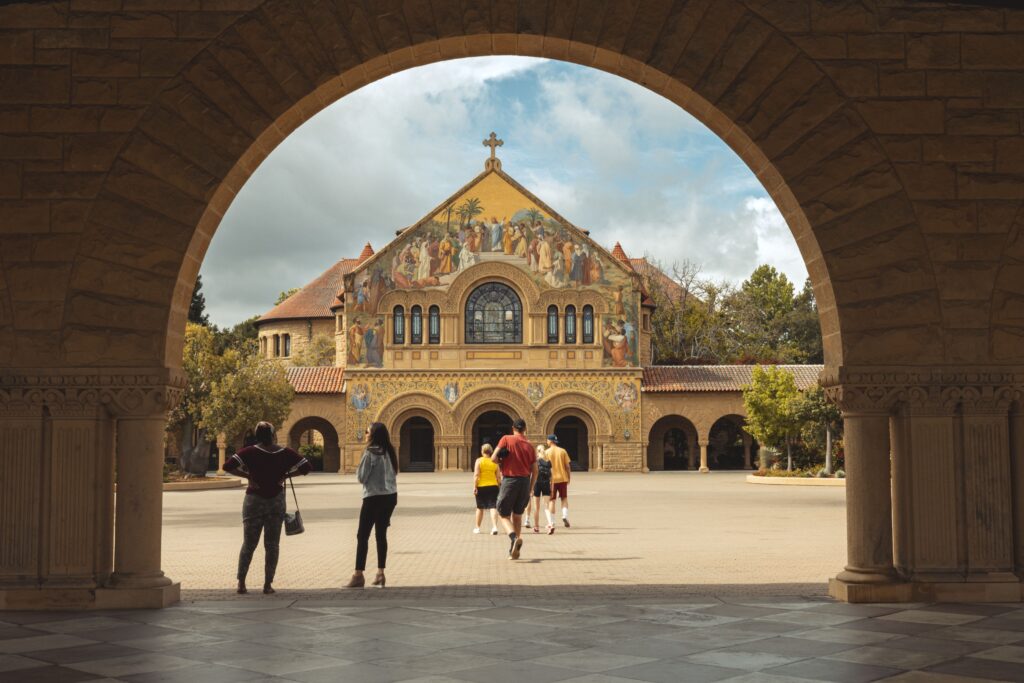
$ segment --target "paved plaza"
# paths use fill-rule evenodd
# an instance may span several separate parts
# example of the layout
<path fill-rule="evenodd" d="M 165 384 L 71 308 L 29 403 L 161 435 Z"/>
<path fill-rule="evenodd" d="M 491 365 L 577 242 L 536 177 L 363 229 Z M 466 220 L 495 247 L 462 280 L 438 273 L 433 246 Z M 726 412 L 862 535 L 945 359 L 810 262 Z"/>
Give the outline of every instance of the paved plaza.
<path fill-rule="evenodd" d="M 510 594 L 509 587 L 527 587 L 531 595 L 607 592 L 647 592 L 663 585 L 700 594 L 737 590 L 744 594 L 826 594 L 826 579 L 846 564 L 844 488 L 748 485 L 743 472 L 665 472 L 648 474 L 576 473 L 570 487 L 571 529 L 559 525 L 554 536 L 527 533 L 521 561 L 507 562 L 507 536 L 489 536 L 490 523 L 473 536 L 472 475 L 463 473 L 400 474 L 399 501 L 389 535 L 388 589 L 419 596 L 489 596 Z M 283 538 L 276 588 L 297 597 L 333 596 L 349 578 L 354 564 L 356 524 L 362 492 L 353 475 L 314 474 L 297 480 L 297 492 L 307 530 L 304 535 Z M 164 570 L 182 585 L 187 598 L 217 599 L 233 588 L 238 548 L 241 542 L 240 510 L 243 493 L 239 490 L 168 493 L 164 495 Z M 262 549 L 254 559 L 249 582 L 253 587 L 262 583 Z M 371 541 L 370 566 L 375 566 L 375 551 Z"/>
<path fill-rule="evenodd" d="M 34 683 L 91 681 L 226 683 L 235 681 L 477 683 L 665 683 L 727 680 L 746 683 L 1024 680 L 1024 610 L 1018 605 L 846 605 L 826 598 L 824 578 L 842 566 L 844 554 L 844 489 L 750 485 L 741 473 L 665 473 L 652 475 L 584 474 L 574 476 L 572 529 L 559 528 L 553 537 L 529 534 L 521 562 L 506 561 L 504 537 L 471 534 L 470 482 L 465 474 L 401 475 L 399 507 L 392 531 L 388 589 L 342 590 L 351 571 L 359 490 L 351 476 L 311 475 L 298 488 L 308 533 L 283 540 L 277 595 L 236 596 L 231 590 L 238 543 L 241 490 L 165 494 L 164 567 L 183 586 L 183 603 L 165 610 L 30 613 L 0 612 L 0 682 Z M 255 559 L 249 585 L 258 588 L 262 579 L 262 552 Z"/>

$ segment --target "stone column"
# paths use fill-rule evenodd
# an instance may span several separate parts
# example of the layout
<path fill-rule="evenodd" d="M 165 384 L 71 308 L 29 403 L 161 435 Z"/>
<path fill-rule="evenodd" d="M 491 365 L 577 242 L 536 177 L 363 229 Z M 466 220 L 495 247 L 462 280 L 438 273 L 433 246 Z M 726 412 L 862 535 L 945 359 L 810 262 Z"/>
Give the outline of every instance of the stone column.
<path fill-rule="evenodd" d="M 117 423 L 116 440 L 117 484 L 114 569 L 109 585 L 113 588 L 156 588 L 168 586 L 173 582 L 160 570 L 161 558 L 162 487 L 163 441 L 166 418 L 164 414 L 120 418 Z"/>
<path fill-rule="evenodd" d="M 697 460 L 695 456 L 699 448 L 698 443 L 696 439 L 690 439 L 688 437 L 687 460 L 687 468 L 692 471 L 697 469 Z"/>
<path fill-rule="evenodd" d="M 848 563 L 836 579 L 849 583 L 890 583 L 896 578 L 893 566 L 890 443 L 890 417 L 887 411 L 844 410 Z"/>
<path fill-rule="evenodd" d="M 227 448 L 226 435 L 220 432 L 217 436 L 217 440 L 216 444 L 218 449 L 218 464 L 217 475 L 225 475 L 224 466 L 226 455 L 226 446 Z"/>
<path fill-rule="evenodd" d="M 1014 559 L 1015 571 L 1018 577 L 1024 580 L 1024 406 L 1019 399 L 1015 404 L 1010 414 L 1009 427 L 1009 437 L 1011 461 L 1011 485 L 1013 504 L 1013 518 L 1015 555 Z"/>
<path fill-rule="evenodd" d="M 745 431 L 741 431 L 741 437 L 743 442 L 744 454 L 744 468 L 748 470 L 753 469 L 751 457 L 752 439 L 751 435 Z"/>
<path fill-rule="evenodd" d="M 702 473 L 709 473 L 708 460 L 708 453 L 707 451 L 709 443 L 703 440 L 699 442 L 700 454 L 700 466 L 699 471 Z"/>

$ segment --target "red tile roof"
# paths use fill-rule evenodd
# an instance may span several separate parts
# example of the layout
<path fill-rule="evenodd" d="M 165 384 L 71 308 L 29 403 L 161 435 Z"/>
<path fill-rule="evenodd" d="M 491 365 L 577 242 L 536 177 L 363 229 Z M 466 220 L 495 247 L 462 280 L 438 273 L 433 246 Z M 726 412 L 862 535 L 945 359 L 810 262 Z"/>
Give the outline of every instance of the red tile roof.
<path fill-rule="evenodd" d="M 334 394 L 342 392 L 344 367 L 329 366 L 331 367 L 286 367 L 287 378 L 297 394 Z"/>
<path fill-rule="evenodd" d="M 262 316 L 258 322 L 264 322 L 272 320 L 296 319 L 333 317 L 332 306 L 338 305 L 338 295 L 343 289 L 343 276 L 355 268 L 360 263 L 358 259 L 345 258 L 339 261 L 310 283 Z"/>
<path fill-rule="evenodd" d="M 642 392 L 694 392 L 739 391 L 752 381 L 753 365 L 726 365 L 694 366 L 650 366 L 643 369 Z M 793 373 L 798 390 L 806 390 L 818 384 L 819 373 L 823 370 L 823 365 L 782 365 L 778 367 Z"/>
<path fill-rule="evenodd" d="M 646 281 L 652 279 L 656 279 L 663 290 L 669 295 L 681 298 L 684 293 L 684 288 L 659 268 L 648 261 L 645 257 L 628 259 L 631 266 Z"/>
<path fill-rule="evenodd" d="M 622 262 L 632 267 L 631 260 L 626 254 L 620 243 L 616 242 L 613 249 L 611 253 L 613 257 Z"/>
<path fill-rule="evenodd" d="M 370 243 L 371 242 L 367 242 L 363 249 L 358 258 L 358 263 L 361 263 L 367 259 L 374 255 L 374 251 Z"/>

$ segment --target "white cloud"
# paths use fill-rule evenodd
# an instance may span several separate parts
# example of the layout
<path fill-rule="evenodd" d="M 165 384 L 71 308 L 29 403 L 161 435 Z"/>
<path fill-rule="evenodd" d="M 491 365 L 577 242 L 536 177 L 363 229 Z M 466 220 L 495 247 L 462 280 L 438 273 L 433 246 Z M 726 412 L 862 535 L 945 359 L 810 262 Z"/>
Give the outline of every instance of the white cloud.
<path fill-rule="evenodd" d="M 305 284 L 341 257 L 356 255 L 368 240 L 378 249 L 394 236 L 394 230 L 413 223 L 480 171 L 487 151 L 480 142 L 493 129 L 507 142 L 500 152 L 505 169 L 572 222 L 592 230 L 591 237 L 608 246 L 619 240 L 631 255 L 656 254 L 663 263 L 686 259 L 701 263 L 707 275 L 740 281 L 760 262 L 770 262 L 799 283 L 804 278 L 799 252 L 782 219 L 754 177 L 724 143 L 671 102 L 631 82 L 591 69 L 537 59 L 502 57 L 443 62 L 403 72 L 367 86 L 338 101 L 299 128 L 274 151 L 243 188 L 221 224 L 203 266 L 204 290 L 212 320 L 224 326 L 268 309 L 280 290 Z"/>

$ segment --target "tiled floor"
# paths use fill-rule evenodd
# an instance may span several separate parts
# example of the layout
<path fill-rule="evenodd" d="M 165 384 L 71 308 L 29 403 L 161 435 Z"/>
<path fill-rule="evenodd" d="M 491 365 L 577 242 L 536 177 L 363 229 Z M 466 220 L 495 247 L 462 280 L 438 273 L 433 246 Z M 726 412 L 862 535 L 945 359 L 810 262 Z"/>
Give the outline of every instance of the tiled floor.
<path fill-rule="evenodd" d="M 383 683 L 396 681 L 506 683 L 603 683 L 731 681 L 747 683 L 798 681 L 1024 681 L 1024 608 L 1018 605 L 842 605 L 821 597 L 726 599 L 667 593 L 656 597 L 602 595 L 596 598 L 448 599 L 409 597 L 401 590 L 361 590 L 330 599 L 291 599 L 253 595 L 235 599 L 188 602 L 165 610 L 94 613 L 0 613 L 0 683 L 103 681 L 213 683 L 269 681 Z"/>

